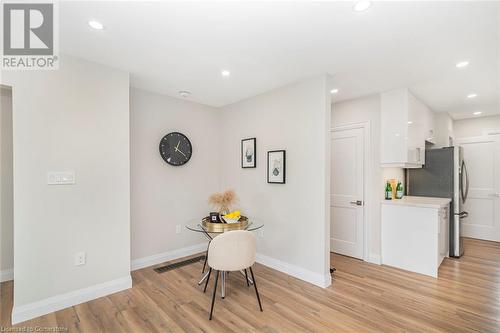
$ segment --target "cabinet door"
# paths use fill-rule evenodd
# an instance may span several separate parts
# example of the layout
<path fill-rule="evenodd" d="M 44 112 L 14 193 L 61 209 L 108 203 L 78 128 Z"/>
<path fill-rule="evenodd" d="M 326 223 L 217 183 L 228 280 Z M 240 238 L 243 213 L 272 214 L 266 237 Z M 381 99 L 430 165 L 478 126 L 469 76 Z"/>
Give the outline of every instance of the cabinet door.
<path fill-rule="evenodd" d="M 398 89 L 398 90 L 387 92 L 381 94 L 381 164 L 402 163 L 407 163 L 407 139 L 408 119 L 407 115 L 408 103 L 408 93 L 407 89 Z"/>
<path fill-rule="evenodd" d="M 425 116 L 424 138 L 424 140 L 431 143 L 435 143 L 434 122 L 434 113 L 427 105 L 423 104 L 422 105 Z"/>
<path fill-rule="evenodd" d="M 425 149 L 424 130 L 426 121 L 424 115 L 425 111 L 422 106 L 422 103 L 416 99 L 413 95 L 409 94 L 408 99 L 409 103 L 408 104 L 407 138 L 408 154 L 408 162 L 410 163 L 422 165 L 424 162 L 423 154 L 425 153 Z"/>

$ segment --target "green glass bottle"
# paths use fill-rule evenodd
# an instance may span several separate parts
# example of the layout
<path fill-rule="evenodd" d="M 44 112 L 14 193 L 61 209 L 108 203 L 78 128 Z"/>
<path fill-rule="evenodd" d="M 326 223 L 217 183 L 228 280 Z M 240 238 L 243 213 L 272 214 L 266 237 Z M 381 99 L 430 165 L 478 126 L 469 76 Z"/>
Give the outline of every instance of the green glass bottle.
<path fill-rule="evenodd" d="M 388 200 L 392 200 L 392 187 L 390 183 L 391 182 L 387 182 L 386 184 L 385 193 L 385 199 Z"/>
<path fill-rule="evenodd" d="M 399 180 L 396 188 L 396 199 L 402 199 L 403 195 L 403 187 L 400 181 Z"/>

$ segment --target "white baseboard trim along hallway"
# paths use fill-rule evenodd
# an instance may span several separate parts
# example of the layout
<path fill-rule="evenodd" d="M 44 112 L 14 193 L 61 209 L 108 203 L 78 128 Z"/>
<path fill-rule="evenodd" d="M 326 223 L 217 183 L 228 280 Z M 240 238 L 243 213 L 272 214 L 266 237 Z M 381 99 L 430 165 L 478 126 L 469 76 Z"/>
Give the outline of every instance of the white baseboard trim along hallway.
<path fill-rule="evenodd" d="M 381 265 L 381 256 L 379 255 L 374 254 L 370 254 L 368 262 L 379 265 Z"/>
<path fill-rule="evenodd" d="M 5 269 L 0 271 L 0 282 L 3 282 L 13 280 L 13 269 Z"/>
<path fill-rule="evenodd" d="M 68 293 L 55 296 L 39 301 L 20 306 L 14 306 L 12 313 L 12 324 L 16 324 L 24 321 L 50 313 L 95 299 L 133 287 L 132 286 L 132 280 L 130 275 L 85 288 L 73 291 Z"/>
<path fill-rule="evenodd" d="M 207 248 L 207 243 L 201 243 L 195 245 L 165 252 L 146 257 L 135 259 L 131 261 L 131 271 L 137 270 L 143 268 L 159 264 L 169 261 L 200 253 L 204 253 Z"/>
<path fill-rule="evenodd" d="M 322 275 L 294 265 L 258 253 L 257 256 L 256 261 L 261 264 L 268 267 L 279 271 L 302 280 L 320 287 L 325 288 L 331 285 L 331 274 Z"/>

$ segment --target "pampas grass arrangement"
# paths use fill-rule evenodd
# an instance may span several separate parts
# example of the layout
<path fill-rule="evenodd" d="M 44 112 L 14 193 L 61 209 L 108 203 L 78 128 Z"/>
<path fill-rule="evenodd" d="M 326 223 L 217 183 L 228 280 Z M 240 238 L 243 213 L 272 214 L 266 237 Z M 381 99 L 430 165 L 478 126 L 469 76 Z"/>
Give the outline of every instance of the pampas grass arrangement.
<path fill-rule="evenodd" d="M 232 206 L 238 202 L 238 198 L 234 190 L 226 190 L 225 192 L 219 193 L 214 193 L 208 198 L 208 203 L 216 208 L 220 214 L 226 214 L 230 213 Z"/>

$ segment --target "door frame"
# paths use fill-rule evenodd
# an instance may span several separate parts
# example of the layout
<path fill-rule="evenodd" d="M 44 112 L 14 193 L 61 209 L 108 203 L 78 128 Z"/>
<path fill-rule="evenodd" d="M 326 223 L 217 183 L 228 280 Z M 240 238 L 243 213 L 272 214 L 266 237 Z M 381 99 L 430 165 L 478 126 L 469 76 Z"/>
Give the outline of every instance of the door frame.
<path fill-rule="evenodd" d="M 365 122 L 347 123 L 342 125 L 332 126 L 330 130 L 330 143 L 332 139 L 332 133 L 346 130 L 357 129 L 363 129 L 364 140 L 363 167 L 363 239 L 363 261 L 370 261 L 371 224 L 372 220 L 371 215 L 371 198 L 369 194 L 372 192 L 372 185 L 370 181 L 372 173 L 373 158 L 370 144 L 371 132 L 371 125 L 369 120 Z M 331 217 L 328 225 L 331 227 Z"/>

